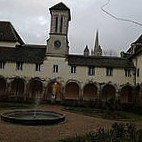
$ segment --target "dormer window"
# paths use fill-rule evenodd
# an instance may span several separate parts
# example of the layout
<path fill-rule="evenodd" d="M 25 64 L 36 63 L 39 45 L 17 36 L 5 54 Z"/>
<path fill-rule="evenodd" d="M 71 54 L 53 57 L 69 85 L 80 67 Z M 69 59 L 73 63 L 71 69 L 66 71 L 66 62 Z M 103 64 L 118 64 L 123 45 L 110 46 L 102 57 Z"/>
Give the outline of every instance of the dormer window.
<path fill-rule="evenodd" d="M 91 76 L 95 75 L 95 67 L 93 66 L 89 66 L 88 69 L 88 75 Z"/>
<path fill-rule="evenodd" d="M 36 64 L 36 69 L 34 70 L 39 71 L 41 70 L 41 64 Z"/>
<path fill-rule="evenodd" d="M 23 62 L 16 62 L 16 70 L 22 70 L 23 68 Z"/>
<path fill-rule="evenodd" d="M 58 73 L 58 65 L 53 65 L 53 73 Z"/>
<path fill-rule="evenodd" d="M 127 77 L 131 77 L 131 69 L 125 69 L 125 76 Z"/>
<path fill-rule="evenodd" d="M 74 65 L 72 66 L 71 67 L 71 73 L 76 73 L 76 66 Z"/>
<path fill-rule="evenodd" d="M 113 74 L 113 68 L 109 67 L 107 68 L 106 69 L 106 76 L 112 76 Z"/>
<path fill-rule="evenodd" d="M 5 65 L 5 62 L 0 61 L 0 69 L 4 69 Z"/>

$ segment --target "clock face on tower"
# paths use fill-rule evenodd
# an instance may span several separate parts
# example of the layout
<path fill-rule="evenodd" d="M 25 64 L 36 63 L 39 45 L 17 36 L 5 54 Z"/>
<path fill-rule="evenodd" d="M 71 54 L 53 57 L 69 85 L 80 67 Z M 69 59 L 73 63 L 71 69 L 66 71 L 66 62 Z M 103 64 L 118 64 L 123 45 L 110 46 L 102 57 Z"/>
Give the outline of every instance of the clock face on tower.
<path fill-rule="evenodd" d="M 54 45 L 56 48 L 60 48 L 61 46 L 61 42 L 58 40 L 57 39 L 54 43 Z"/>

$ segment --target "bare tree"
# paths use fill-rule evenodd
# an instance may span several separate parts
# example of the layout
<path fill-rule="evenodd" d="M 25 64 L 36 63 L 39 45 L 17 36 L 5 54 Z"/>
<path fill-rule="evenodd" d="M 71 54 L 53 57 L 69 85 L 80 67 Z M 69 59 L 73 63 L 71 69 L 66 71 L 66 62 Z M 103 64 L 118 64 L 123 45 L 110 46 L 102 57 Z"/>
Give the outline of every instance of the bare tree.
<path fill-rule="evenodd" d="M 103 55 L 108 56 L 118 56 L 118 54 L 115 50 L 111 49 L 107 49 L 103 51 Z"/>

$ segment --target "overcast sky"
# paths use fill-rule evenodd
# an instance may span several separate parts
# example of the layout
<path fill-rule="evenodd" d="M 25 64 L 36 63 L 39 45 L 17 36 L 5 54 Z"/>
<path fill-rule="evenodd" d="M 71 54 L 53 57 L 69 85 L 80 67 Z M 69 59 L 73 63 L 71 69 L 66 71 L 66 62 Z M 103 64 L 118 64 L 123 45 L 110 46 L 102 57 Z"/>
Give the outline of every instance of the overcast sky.
<path fill-rule="evenodd" d="M 132 23 L 120 21 L 113 18 L 108 15 L 101 10 L 101 6 L 105 4 L 108 0 L 0 0 L 0 20 L 9 21 L 12 23 L 16 30 L 27 44 L 46 44 L 46 40 L 47 40 L 49 36 L 50 22 L 50 18 L 49 8 L 54 5 L 62 1 L 71 9 L 71 21 L 69 27 L 69 37 L 70 53 L 82 53 L 87 44 L 90 49 L 94 48 L 95 37 L 97 29 L 99 30 L 99 41 L 101 46 L 103 50 L 107 50 L 112 49 L 116 51 L 117 53 L 121 51 L 126 51 L 131 43 L 137 39 L 142 33 L 142 26 L 137 25 Z M 120 18 L 132 20 L 137 22 L 142 23 L 142 0 L 111 0 L 109 4 L 103 8 L 107 11 Z"/>

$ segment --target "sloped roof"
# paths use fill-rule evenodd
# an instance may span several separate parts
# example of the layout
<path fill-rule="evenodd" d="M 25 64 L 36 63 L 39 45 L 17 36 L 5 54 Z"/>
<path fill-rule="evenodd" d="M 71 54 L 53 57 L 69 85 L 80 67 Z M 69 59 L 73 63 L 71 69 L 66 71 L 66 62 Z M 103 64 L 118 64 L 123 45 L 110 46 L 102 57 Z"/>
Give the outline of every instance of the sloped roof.
<path fill-rule="evenodd" d="M 140 37 L 133 43 L 142 43 L 142 35 L 140 35 Z"/>
<path fill-rule="evenodd" d="M 68 58 L 68 63 L 69 65 L 84 66 L 88 66 L 103 67 L 107 67 L 122 68 L 132 68 L 134 67 L 133 63 L 129 60 L 124 58 L 117 57 L 101 56 L 93 56 L 87 57 L 80 55 L 68 55 L 67 60 Z"/>
<path fill-rule="evenodd" d="M 38 44 L 37 47 L 35 44 L 34 46 L 32 45 L 33 46 L 27 45 L 22 45 L 24 46 L 19 46 L 15 48 L 5 47 L 0 47 L 0 61 L 7 62 L 17 62 L 32 63 L 42 63 L 44 60 L 46 49 L 47 48 L 39 48 Z"/>
<path fill-rule="evenodd" d="M 71 18 L 70 9 L 63 3 L 61 2 L 55 5 L 48 9 L 51 10 L 62 10 L 70 12 L 69 13 L 69 20 L 71 20 Z"/>
<path fill-rule="evenodd" d="M 51 7 L 50 10 L 69 10 L 70 12 L 70 9 L 63 3 L 61 2 Z"/>
<path fill-rule="evenodd" d="M 127 53 L 131 53 L 133 50 L 134 47 L 135 53 L 130 55 L 129 57 L 128 55 L 128 58 L 132 58 L 136 56 L 141 53 L 142 53 L 142 35 L 140 35 L 140 36 L 136 41 L 131 44 L 131 46 L 127 51 Z"/>
<path fill-rule="evenodd" d="M 135 51 L 135 54 L 131 54 L 131 55 L 127 57 L 130 58 L 130 59 L 137 56 L 138 55 L 142 53 L 142 45 L 137 45 L 137 47 Z"/>
<path fill-rule="evenodd" d="M 19 42 L 20 44 L 24 44 L 23 40 L 22 40 L 14 28 L 10 22 L 4 21 L 0 21 L 0 41 L 6 41 L 15 42 Z"/>
<path fill-rule="evenodd" d="M 142 35 L 133 43 L 136 44 L 135 55 L 133 56 L 135 56 L 142 52 Z"/>

